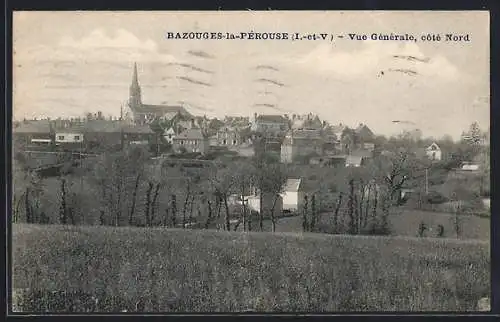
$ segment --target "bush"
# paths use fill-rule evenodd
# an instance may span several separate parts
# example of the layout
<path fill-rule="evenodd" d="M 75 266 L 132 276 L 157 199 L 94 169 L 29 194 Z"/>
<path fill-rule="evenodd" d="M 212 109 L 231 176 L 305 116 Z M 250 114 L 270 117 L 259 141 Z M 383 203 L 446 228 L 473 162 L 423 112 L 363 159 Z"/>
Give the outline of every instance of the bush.
<path fill-rule="evenodd" d="M 113 312 L 125 310 L 147 312 L 211 312 L 252 310 L 290 312 L 305 311 L 328 312 L 357 310 L 400 311 L 473 311 L 478 300 L 490 291 L 489 242 L 450 241 L 446 239 L 363 237 L 311 234 L 283 234 L 222 232 L 151 228 L 76 227 L 13 225 L 13 289 L 28 289 L 19 303 L 23 311 L 50 312 L 74 311 Z"/>
<path fill-rule="evenodd" d="M 440 204 L 444 203 L 449 200 L 444 196 L 441 194 L 437 192 L 430 192 L 426 195 L 425 200 L 430 204 Z"/>

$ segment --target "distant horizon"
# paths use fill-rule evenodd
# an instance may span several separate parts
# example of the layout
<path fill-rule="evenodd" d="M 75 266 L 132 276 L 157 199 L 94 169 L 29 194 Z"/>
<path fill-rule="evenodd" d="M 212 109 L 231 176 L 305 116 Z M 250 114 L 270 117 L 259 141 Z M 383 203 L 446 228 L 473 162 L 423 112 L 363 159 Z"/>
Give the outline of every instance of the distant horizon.
<path fill-rule="evenodd" d="M 456 140 L 476 120 L 484 130 L 489 127 L 489 12 L 185 12 L 42 12 L 14 12 L 13 30 L 14 56 L 14 76 L 13 115 L 16 119 L 36 117 L 74 117 L 101 110 L 105 115 L 119 115 L 121 105 L 127 102 L 133 64 L 137 62 L 143 102 L 150 104 L 186 105 L 192 114 L 222 118 L 226 116 L 252 116 L 254 111 L 260 114 L 305 114 L 311 111 L 332 124 L 368 124 L 373 131 L 388 136 L 418 128 L 426 135 L 434 137 L 450 136 Z M 279 31 L 310 33 L 336 32 L 347 36 L 333 43 L 325 42 L 174 40 L 166 37 L 167 32 L 206 31 L 210 32 Z M 451 31 L 470 35 L 470 43 L 359 41 L 348 40 L 348 33 L 446 33 Z M 397 125 L 393 120 L 403 121 Z"/>
<path fill-rule="evenodd" d="M 50 121 L 75 119 L 86 120 L 86 115 L 75 115 L 67 118 L 57 117 L 52 117 L 48 116 L 34 119 L 12 119 L 13 122 L 33 121 L 50 120 Z M 445 133 L 438 137 L 430 135 L 426 135 L 425 132 L 421 131 L 422 135 L 420 140 L 434 140 L 438 141 L 446 139 L 451 138 L 455 143 L 460 141 L 461 137 L 456 138 L 450 135 Z M 356 128 L 358 125 L 363 124 L 367 126 L 372 129 L 369 123 L 365 122 L 361 122 L 354 124 L 348 124 L 342 121 L 336 122 L 329 122 L 328 120 L 324 120 L 320 115 L 312 114 L 315 116 L 317 115 L 321 121 L 326 121 L 328 124 L 333 126 L 341 124 L 346 126 L 352 129 Z M 372 130 L 375 136 L 382 136 L 388 138 L 395 137 L 399 134 L 403 133 L 403 129 L 401 133 L 396 133 L 388 135 L 376 132 Z M 118 119 L 119 121 L 120 115 L 104 114 L 102 114 L 104 120 L 108 121 L 110 116 L 113 117 L 113 121 Z M 236 115 L 225 115 L 231 117 L 248 117 L 251 123 L 253 118 L 253 112 L 252 116 Z M 225 117 L 211 117 L 207 116 L 210 120 L 215 118 L 222 121 Z M 482 132 L 488 131 L 488 129 L 485 129 L 478 123 Z M 289 117 L 293 114 L 272 114 L 275 115 L 288 115 Z M 97 113 L 103 111 L 97 111 L 92 113 L 92 115 L 97 115 Z M 406 130 L 411 133 L 413 131 L 417 130 L 419 129 Z M 202 117 L 205 115 L 193 115 L 196 117 Z M 463 132 L 467 132 L 470 128 L 466 128 Z M 308 114 L 298 114 L 299 116 L 303 116 Z M 260 115 L 272 115 L 270 114 L 257 114 Z M 471 125 L 472 123 L 475 121 L 471 121 Z"/>

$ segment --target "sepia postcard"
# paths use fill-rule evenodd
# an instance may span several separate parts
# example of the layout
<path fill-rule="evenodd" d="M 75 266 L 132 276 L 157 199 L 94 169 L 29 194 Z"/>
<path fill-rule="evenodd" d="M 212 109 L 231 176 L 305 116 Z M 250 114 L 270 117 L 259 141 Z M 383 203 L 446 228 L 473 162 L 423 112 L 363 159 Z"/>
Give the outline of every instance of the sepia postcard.
<path fill-rule="evenodd" d="M 490 24 L 488 11 L 244 11 L 17 11 L 13 13 L 12 226 L 11 295 L 9 314 L 186 313 L 250 313 L 465 312 L 490 311 Z"/>

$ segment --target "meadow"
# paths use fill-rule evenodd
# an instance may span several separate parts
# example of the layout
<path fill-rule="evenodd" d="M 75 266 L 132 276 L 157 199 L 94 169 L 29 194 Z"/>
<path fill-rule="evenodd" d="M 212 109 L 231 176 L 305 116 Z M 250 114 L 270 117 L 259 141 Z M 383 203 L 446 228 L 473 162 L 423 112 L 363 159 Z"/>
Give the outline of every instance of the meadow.
<path fill-rule="evenodd" d="M 423 221 L 427 227 L 424 237 L 437 237 L 438 225 L 442 225 L 444 228 L 443 238 L 457 238 L 456 232 L 454 226 L 455 218 L 454 214 L 439 212 L 422 211 L 410 209 L 406 209 L 396 213 L 391 213 L 389 217 L 390 231 L 392 236 L 401 236 L 416 237 L 418 234 L 419 226 Z M 490 219 L 473 215 L 459 215 L 460 228 L 459 239 L 465 239 L 490 241 Z M 294 217 L 279 218 L 276 227 L 276 232 L 302 232 L 302 216 L 292 216 Z M 319 231 L 329 233 L 333 230 L 333 213 L 320 213 L 317 225 Z M 264 220 L 264 231 L 272 232 L 272 225 L 270 220 Z M 341 218 L 340 223 L 342 225 L 347 226 L 346 218 Z"/>
<path fill-rule="evenodd" d="M 13 288 L 27 290 L 18 304 L 23 311 L 112 311 L 187 312 L 262 311 L 287 312 L 391 311 L 475 311 L 477 300 L 490 294 L 490 250 L 488 241 L 439 238 L 383 237 L 291 233 L 229 232 L 224 231 L 125 227 L 37 225 L 14 224 L 12 250 Z"/>

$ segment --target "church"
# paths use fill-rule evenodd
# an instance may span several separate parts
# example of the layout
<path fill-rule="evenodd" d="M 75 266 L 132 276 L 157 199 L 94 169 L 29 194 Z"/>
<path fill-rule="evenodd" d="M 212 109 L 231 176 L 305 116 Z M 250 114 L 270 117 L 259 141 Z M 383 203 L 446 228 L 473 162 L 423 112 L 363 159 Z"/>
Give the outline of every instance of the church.
<path fill-rule="evenodd" d="M 156 119 L 161 119 L 170 120 L 178 115 L 179 115 L 186 119 L 192 119 L 193 117 L 183 106 L 171 105 L 156 105 L 144 104 L 142 103 L 141 90 L 138 79 L 137 65 L 135 62 L 134 65 L 132 83 L 129 90 L 129 97 L 128 106 L 133 116 L 133 119 L 136 124 L 149 124 Z"/>

